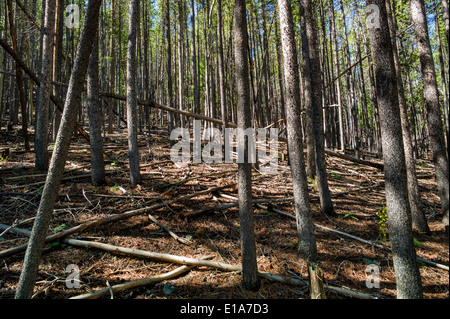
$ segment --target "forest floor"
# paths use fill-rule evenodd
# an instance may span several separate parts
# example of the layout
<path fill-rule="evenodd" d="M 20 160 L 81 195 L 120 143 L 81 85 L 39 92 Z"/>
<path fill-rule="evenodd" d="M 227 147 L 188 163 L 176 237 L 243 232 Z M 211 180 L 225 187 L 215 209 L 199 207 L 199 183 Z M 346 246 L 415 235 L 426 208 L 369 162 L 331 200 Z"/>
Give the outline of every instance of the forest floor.
<path fill-rule="evenodd" d="M 174 164 L 169 157 L 170 152 L 167 133 L 155 128 L 149 137 L 139 136 L 142 183 L 134 188 L 129 184 L 127 138 L 124 133 L 108 135 L 104 148 L 108 185 L 93 187 L 89 176 L 90 148 L 87 142 L 80 137 L 74 137 L 66 165 L 66 170 L 51 222 L 49 233 L 66 229 L 87 221 L 97 219 L 150 205 L 151 201 L 162 195 L 167 200 L 199 191 L 207 187 L 215 187 L 236 181 L 237 164 Z M 177 241 L 143 214 L 89 229 L 70 237 L 148 251 L 197 258 L 214 255 L 212 260 L 235 265 L 240 265 L 239 216 L 237 207 L 219 211 L 203 211 L 208 208 L 236 201 L 231 198 L 222 197 L 217 192 L 173 203 L 150 213 L 179 236 L 191 240 L 193 244 L 185 245 Z M 107 287 L 107 281 L 111 285 L 169 272 L 180 265 L 126 256 L 95 249 L 78 248 L 61 244 L 46 244 L 38 276 L 34 298 L 68 298 Z M 386 206 L 382 172 L 374 168 L 327 156 L 329 184 L 333 194 L 373 185 L 373 187 L 332 197 L 338 217 L 328 217 L 320 212 L 318 199 L 311 199 L 314 223 L 389 247 L 389 240 L 382 241 L 378 214 Z M 388 250 L 316 227 L 319 262 L 326 284 L 388 299 L 395 298 L 395 282 L 392 255 Z M 195 298 L 270 298 L 308 298 L 308 288 L 263 279 L 258 293 L 242 289 L 240 273 L 222 271 L 206 267 L 196 267 L 177 278 L 114 294 L 114 298 L 152 299 Z M 2 132 L 0 136 L 0 150 L 10 149 L 9 154 L 3 151 L 0 166 L 0 224 L 9 225 L 35 216 L 40 196 L 26 196 L 20 193 L 38 193 L 42 191 L 45 174 L 34 170 L 34 153 L 21 150 L 22 137 Z M 307 266 L 298 254 L 295 220 L 270 210 L 254 207 L 258 265 L 259 270 L 288 277 L 307 279 Z M 440 222 L 440 206 L 431 161 L 418 160 L 418 171 L 423 209 L 429 221 L 431 235 L 414 233 L 417 255 L 421 258 L 445 265 L 449 265 L 449 238 Z M 288 163 L 280 158 L 277 175 L 263 175 L 254 170 L 253 198 L 287 198 L 293 195 Z M 449 298 L 449 271 L 419 262 L 425 299 Z M 13 298 L 22 267 L 23 253 L 1 259 L 0 272 L 0 298 Z M 9 232 L 0 239 L 0 251 L 26 243 L 27 237 Z M 66 288 L 66 266 L 76 264 L 80 271 L 81 288 Z M 369 264 L 380 265 L 380 288 L 367 288 L 366 280 L 370 274 L 366 270 Z M 273 208 L 294 215 L 292 201 L 272 203 Z M 334 299 L 350 298 L 344 294 L 327 290 L 327 298 Z M 222 194 L 237 196 L 236 186 L 219 191 Z M 319 194 L 316 187 L 312 180 L 309 186 L 311 196 Z M 19 227 L 31 229 L 31 221 Z M 192 177 L 199 177 L 186 182 L 179 182 Z M 218 173 L 214 176 L 201 177 L 212 173 Z"/>

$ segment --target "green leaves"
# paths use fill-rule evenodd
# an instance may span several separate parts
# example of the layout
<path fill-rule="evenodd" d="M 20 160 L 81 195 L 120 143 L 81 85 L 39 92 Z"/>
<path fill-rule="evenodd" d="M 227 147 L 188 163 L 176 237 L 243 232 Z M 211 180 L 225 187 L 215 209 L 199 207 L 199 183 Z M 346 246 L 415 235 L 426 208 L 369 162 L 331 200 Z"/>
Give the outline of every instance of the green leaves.
<path fill-rule="evenodd" d="M 414 243 L 415 246 L 420 248 L 423 247 L 423 243 L 421 243 L 418 239 L 414 237 L 413 239 Z"/>
<path fill-rule="evenodd" d="M 358 221 L 359 220 L 356 216 L 355 218 L 356 213 L 352 212 L 350 212 L 346 214 L 342 217 L 343 219 L 350 218 L 351 218 Z"/>
<path fill-rule="evenodd" d="M 66 227 L 66 223 L 65 225 L 64 223 L 52 229 L 53 234 L 54 233 L 57 233 L 65 229 Z"/>
<path fill-rule="evenodd" d="M 379 218 L 378 222 L 379 226 L 378 230 L 380 239 L 383 241 L 389 240 L 388 239 L 388 231 L 387 227 L 388 223 L 387 210 L 386 206 L 384 206 L 376 212 L 377 217 Z"/>

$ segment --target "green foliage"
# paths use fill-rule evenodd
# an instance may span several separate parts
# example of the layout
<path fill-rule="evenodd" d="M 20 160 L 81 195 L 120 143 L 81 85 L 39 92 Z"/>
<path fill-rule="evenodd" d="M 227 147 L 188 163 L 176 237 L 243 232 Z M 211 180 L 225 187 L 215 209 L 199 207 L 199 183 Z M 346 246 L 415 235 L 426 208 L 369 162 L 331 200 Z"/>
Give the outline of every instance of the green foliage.
<path fill-rule="evenodd" d="M 49 243 L 48 246 L 52 248 L 63 248 L 67 246 L 67 244 L 58 242 L 51 242 L 53 243 Z"/>
<path fill-rule="evenodd" d="M 335 173 L 331 173 L 331 176 L 335 179 L 340 180 L 342 178 L 339 174 Z"/>
<path fill-rule="evenodd" d="M 110 165 L 111 166 L 121 166 L 121 163 L 119 161 L 115 160 L 111 162 Z"/>
<path fill-rule="evenodd" d="M 296 249 L 297 249 L 299 244 L 298 240 L 294 240 L 292 241 L 291 241 L 289 245 L 291 247 L 289 248 Z"/>
<path fill-rule="evenodd" d="M 357 214 L 353 212 L 348 212 L 350 213 L 346 213 L 342 218 L 344 219 L 351 218 L 355 220 L 359 220 L 355 215 Z"/>
<path fill-rule="evenodd" d="M 387 210 L 386 206 L 384 206 L 376 212 L 376 214 L 379 220 L 378 219 L 379 228 L 378 226 L 379 238 L 383 241 L 389 240 L 388 239 L 388 227 L 387 229 L 388 221 Z"/>
<path fill-rule="evenodd" d="M 116 185 L 112 187 L 111 186 L 110 191 L 115 192 L 113 191 L 118 191 L 120 188 L 120 186 Z"/>
<path fill-rule="evenodd" d="M 423 243 L 421 243 L 418 239 L 414 237 L 413 240 L 415 246 L 420 248 L 423 247 Z"/>
<path fill-rule="evenodd" d="M 274 217 L 276 216 L 276 213 L 272 211 L 266 210 L 264 213 L 269 216 Z"/>
<path fill-rule="evenodd" d="M 53 234 L 54 233 L 57 233 L 65 229 L 66 228 L 66 224 L 62 223 L 64 224 L 61 224 L 58 226 L 52 229 Z"/>

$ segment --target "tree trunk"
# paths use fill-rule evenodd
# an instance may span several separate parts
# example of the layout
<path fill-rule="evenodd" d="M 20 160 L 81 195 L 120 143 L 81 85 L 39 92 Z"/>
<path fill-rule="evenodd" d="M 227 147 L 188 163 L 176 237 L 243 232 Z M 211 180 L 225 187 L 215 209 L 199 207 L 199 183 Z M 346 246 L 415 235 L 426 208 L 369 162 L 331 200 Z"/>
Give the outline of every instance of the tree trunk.
<path fill-rule="evenodd" d="M 298 99 L 300 92 L 299 68 L 298 65 L 294 26 L 291 7 L 289 0 L 278 0 L 278 7 L 284 64 L 284 68 L 286 95 L 285 94 L 287 130 L 290 159 L 290 164 L 293 184 L 294 206 L 296 216 L 298 240 L 299 242 L 298 249 L 300 253 L 307 261 L 309 265 L 317 261 L 317 250 L 314 232 L 314 226 L 310 206 L 306 173 L 303 152 L 302 132 L 299 128 L 300 122 L 300 100 Z"/>
<path fill-rule="evenodd" d="M 448 1 L 446 0 L 441 0 L 443 15 L 445 28 L 445 32 L 447 41 L 447 47 L 450 47 L 449 42 L 450 44 L 449 33 L 450 28 L 449 21 L 449 12 Z"/>
<path fill-rule="evenodd" d="M 223 124 L 223 137 L 225 132 L 225 128 L 227 127 L 228 117 L 226 96 L 225 77 L 224 71 L 223 50 L 223 32 L 222 9 L 222 0 L 218 0 L 217 7 L 217 38 L 218 60 L 219 87 L 219 92 L 221 113 Z"/>
<path fill-rule="evenodd" d="M 179 39 L 178 40 L 178 87 L 178 106 L 181 111 L 185 109 L 184 103 L 185 105 L 184 98 L 184 85 L 185 87 L 184 80 L 184 45 L 183 40 L 184 36 L 184 32 L 183 28 L 184 24 L 183 9 L 182 0 L 178 0 L 178 31 L 179 29 L 178 35 Z M 180 123 L 181 127 L 185 128 L 184 117 L 180 116 Z"/>
<path fill-rule="evenodd" d="M 87 87 L 88 109 L 90 141 L 91 151 L 92 181 L 93 185 L 98 186 L 105 183 L 105 172 L 103 154 L 103 144 L 101 130 L 102 110 L 99 97 L 99 69 L 98 65 L 99 61 L 98 46 L 98 32 L 95 37 L 89 62 L 88 71 Z"/>
<path fill-rule="evenodd" d="M 62 28 L 62 24 L 59 23 L 65 20 L 61 17 L 64 13 L 64 9 L 63 0 L 56 0 L 55 17 L 55 24 L 54 41 L 54 45 L 52 67 L 52 75 L 53 81 L 60 81 L 61 68 L 62 60 L 62 43 L 63 37 Z M 52 133 L 52 141 L 55 141 L 60 122 L 60 113 L 57 108 L 52 106 Z M 53 86 L 52 90 L 52 94 L 59 99 L 61 94 L 57 94 L 63 89 L 59 86 Z"/>
<path fill-rule="evenodd" d="M 441 43 L 440 30 L 438 11 L 437 5 L 435 0 L 433 0 L 434 11 L 435 23 L 435 29 L 437 32 L 436 39 L 437 37 L 437 43 L 439 55 L 440 73 L 441 77 L 442 89 L 444 103 L 443 107 L 444 111 L 444 119 L 446 140 L 447 154 L 447 159 L 449 155 L 448 149 L 450 146 L 450 139 L 449 132 L 450 134 L 449 112 L 448 107 L 449 109 L 448 94 L 447 88 L 448 68 L 446 73 L 446 66 L 444 62 L 443 51 Z"/>
<path fill-rule="evenodd" d="M 90 0 L 88 3 L 75 60 L 66 97 L 66 101 L 54 150 L 47 177 L 26 253 L 15 297 L 19 299 L 31 297 L 36 279 L 45 239 L 48 229 L 49 222 L 51 217 L 62 177 L 76 118 L 80 104 L 82 92 L 89 60 L 95 35 L 97 31 L 99 11 L 101 0 Z M 51 8 L 51 3 L 47 3 Z"/>
<path fill-rule="evenodd" d="M 420 274 L 418 267 L 413 240 L 407 182 L 407 177 L 398 99 L 396 74 L 389 31 L 388 24 L 385 0 L 367 0 L 367 13 L 375 12 L 381 27 L 369 27 L 369 31 L 372 48 L 376 80 L 376 91 L 379 103 L 382 141 L 383 145 L 383 156 L 385 168 L 386 197 L 389 231 L 392 250 L 398 298 L 422 298 L 422 290 Z"/>
<path fill-rule="evenodd" d="M 46 0 L 46 7 L 44 21 L 44 26 L 42 30 L 43 38 L 42 43 L 42 54 L 40 80 L 40 86 L 38 92 L 36 109 L 35 142 L 34 146 L 35 150 L 35 169 L 40 170 L 47 170 L 49 157 L 47 152 L 48 142 L 48 129 L 49 105 L 51 89 L 52 70 L 51 68 L 53 41 L 53 33 L 55 14 L 55 0 Z"/>
<path fill-rule="evenodd" d="M 200 103 L 198 86 L 197 79 L 197 64 L 196 45 L 195 16 L 195 9 L 194 0 L 190 0 L 191 18 L 191 24 L 192 50 L 191 55 L 192 53 L 192 66 L 193 88 L 193 110 L 195 114 L 200 114 L 200 107 L 199 103 Z"/>
<path fill-rule="evenodd" d="M 128 40 L 127 63 L 127 118 L 128 136 L 129 156 L 131 185 L 135 186 L 141 182 L 139 162 L 139 153 L 137 137 L 137 127 L 138 123 L 137 112 L 137 96 L 136 83 L 137 73 L 136 52 L 137 34 L 136 29 L 139 22 L 139 0 L 131 0 L 129 10 L 129 27 Z M 170 66 L 170 61 L 168 65 Z"/>
<path fill-rule="evenodd" d="M 279 25 L 279 13 L 278 15 L 276 11 L 277 9 L 276 7 L 274 8 L 275 30 L 276 52 L 277 60 L 278 86 L 279 84 L 279 101 L 280 99 L 279 108 L 279 115 L 282 119 L 286 119 L 285 108 L 284 88 L 283 81 L 283 74 L 281 65 L 280 46 L 280 39 L 278 35 Z M 301 128 L 300 131 L 301 133 Z"/>
<path fill-rule="evenodd" d="M 386 7 L 393 53 L 394 62 L 397 79 L 398 96 L 402 129 L 403 141 L 406 160 L 407 180 L 409 199 L 412 221 L 412 226 L 420 232 L 426 233 L 430 233 L 430 231 L 425 216 L 420 207 L 420 196 L 416 172 L 416 162 L 412 147 L 410 132 L 410 126 L 408 118 L 404 87 L 400 64 L 396 39 L 397 28 L 391 13 L 391 9 L 390 0 L 386 0 Z"/>
<path fill-rule="evenodd" d="M 172 74 L 171 75 L 172 64 L 171 39 L 171 35 L 170 12 L 170 5 L 169 0 L 165 0 L 165 31 L 167 52 L 166 61 L 167 85 L 167 97 L 168 101 L 167 105 L 173 107 Z M 169 118 L 168 129 L 169 136 L 174 128 L 175 123 L 174 122 L 174 116 L 171 112 L 168 115 Z M 171 145 L 174 143 L 173 140 L 169 140 Z"/>
<path fill-rule="evenodd" d="M 326 165 L 324 151 L 323 120 L 322 89 L 320 63 L 316 40 L 317 36 L 315 31 L 314 18 L 312 11 L 312 3 L 308 0 L 301 0 L 300 7 L 302 23 L 302 40 L 303 68 L 305 91 L 305 97 L 306 109 L 312 110 L 308 112 L 308 122 L 313 125 L 313 142 L 315 159 L 316 173 L 322 212 L 328 215 L 332 216 L 336 215 L 331 198 L 326 173 Z"/>
<path fill-rule="evenodd" d="M 115 16 L 115 0 L 111 0 L 111 26 L 110 31 L 111 35 L 110 42 L 110 61 L 108 64 L 108 75 L 107 87 L 109 88 L 109 92 L 115 93 L 115 38 L 114 34 Z M 110 98 L 108 106 L 108 133 L 111 134 L 113 133 L 113 111 L 115 107 L 115 100 Z"/>
<path fill-rule="evenodd" d="M 244 140 L 244 160 L 240 160 L 238 164 L 238 187 L 239 207 L 242 261 L 243 285 L 245 289 L 251 290 L 255 290 L 259 289 L 260 283 L 258 276 L 256 253 L 256 247 L 252 203 L 252 176 L 251 172 L 252 168 L 248 156 L 249 143 L 248 138 L 253 138 L 250 136 Z M 251 108 L 249 80 L 248 57 L 248 43 L 247 30 L 246 7 L 245 0 L 235 0 L 234 15 L 235 68 L 237 92 L 238 99 L 237 106 L 238 129 L 243 133 L 247 128 L 251 128 Z"/>
<path fill-rule="evenodd" d="M 22 118 L 21 117 L 22 127 L 22 131 L 24 139 L 24 145 L 26 150 L 30 149 L 28 132 L 27 121 L 26 100 L 26 96 L 23 78 L 22 75 L 22 71 L 19 65 L 15 62 L 16 76 L 16 80 L 18 91 L 19 103 L 21 108 L 21 112 Z M 20 50 L 18 50 L 17 38 L 15 25 L 13 16 L 12 5 L 12 0 L 7 0 L 8 13 L 8 17 L 10 28 L 10 33 L 13 45 L 13 49 L 20 55 Z"/>
<path fill-rule="evenodd" d="M 442 207 L 442 211 L 444 216 L 442 222 L 448 230 L 449 223 L 449 166 L 445 144 L 439 99 L 435 68 L 430 42 L 424 4 L 424 0 L 410 0 L 411 12 L 414 25 L 414 30 L 417 42 L 417 47 L 419 55 L 427 117 L 427 122 L 430 148 L 432 152 L 436 176 Z"/>
<path fill-rule="evenodd" d="M 355 91 L 354 78 L 354 74 L 351 68 L 346 74 L 346 90 L 348 91 L 346 96 L 347 98 L 347 110 L 348 130 L 355 152 L 356 157 L 360 158 L 360 150 L 359 152 L 360 140 L 358 127 L 357 114 L 357 109 Z M 343 27 L 344 39 L 343 47 L 345 55 L 345 60 L 348 68 L 352 67 L 351 66 L 351 58 L 349 42 L 347 30 L 347 17 L 346 17 L 344 5 L 342 0 L 340 0 L 340 4 L 342 12 Z"/>

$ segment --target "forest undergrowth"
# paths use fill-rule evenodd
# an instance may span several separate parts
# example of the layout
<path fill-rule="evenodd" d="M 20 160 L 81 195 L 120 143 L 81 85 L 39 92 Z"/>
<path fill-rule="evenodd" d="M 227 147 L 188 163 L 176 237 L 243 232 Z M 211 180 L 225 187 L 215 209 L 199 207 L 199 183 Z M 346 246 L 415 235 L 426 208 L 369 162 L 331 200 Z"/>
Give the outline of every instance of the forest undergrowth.
<path fill-rule="evenodd" d="M 169 141 L 165 130 L 154 128 L 149 136 L 139 135 L 140 159 L 142 182 L 136 187 L 131 187 L 129 180 L 127 137 L 125 133 L 107 135 L 104 146 L 107 180 L 107 186 L 92 186 L 90 174 L 90 146 L 81 136 L 73 138 L 59 195 L 49 229 L 49 234 L 60 232 L 83 223 L 173 200 L 179 197 L 229 184 L 231 186 L 184 200 L 156 206 L 155 210 L 84 230 L 68 238 L 199 259 L 210 256 L 212 261 L 240 266 L 239 208 L 222 206 L 235 202 L 237 164 L 173 163 L 170 159 Z M 320 212 L 317 186 L 314 180 L 308 181 L 320 263 L 326 286 L 339 288 L 325 291 L 329 299 L 355 298 L 359 294 L 366 297 L 395 298 L 396 288 L 387 227 L 383 172 L 377 169 L 326 155 L 327 173 L 337 217 L 329 217 Z M 46 243 L 33 298 L 39 299 L 50 298 L 64 299 L 127 282 L 170 272 L 181 265 L 135 257 L 94 249 L 75 247 L 62 241 Z M 254 206 L 258 270 L 306 282 L 308 275 L 306 262 L 298 256 L 295 220 L 281 213 L 293 215 L 291 174 L 287 161 L 285 145 L 280 143 L 280 155 L 276 175 L 263 175 L 253 168 L 253 199 L 273 199 Z M 225 271 L 199 265 L 174 278 L 112 294 L 117 299 L 237 298 L 241 299 L 308 298 L 308 286 L 263 279 L 259 291 L 251 292 L 242 288 L 240 271 Z M 22 138 L 18 135 L 0 133 L 1 160 L 0 165 L 0 224 L 30 230 L 36 213 L 45 179 L 45 172 L 34 171 L 34 153 L 19 148 Z M 419 159 L 417 168 L 422 204 L 431 231 L 430 235 L 414 233 L 414 238 L 425 298 L 430 299 L 449 298 L 449 272 L 425 261 L 429 261 L 444 265 L 449 265 L 448 235 L 440 222 L 440 204 L 432 161 Z M 23 252 L 1 259 L 0 274 L 0 298 L 9 299 L 14 297 L 23 262 Z M 0 252 L 25 243 L 29 237 L 14 233 L 11 229 L 0 236 Z M 68 265 L 76 265 L 79 270 L 80 287 L 68 289 L 67 282 L 70 272 L 66 272 Z M 369 265 L 377 265 L 379 272 L 379 287 L 368 288 Z M 366 158 L 375 163 L 379 160 L 366 154 Z M 111 298 L 111 291 L 103 298 Z M 363 242 L 347 235 L 368 241 Z M 159 227 L 154 220 L 166 228 Z"/>

